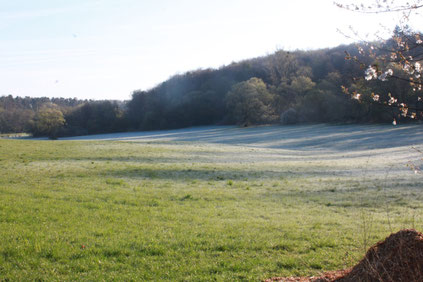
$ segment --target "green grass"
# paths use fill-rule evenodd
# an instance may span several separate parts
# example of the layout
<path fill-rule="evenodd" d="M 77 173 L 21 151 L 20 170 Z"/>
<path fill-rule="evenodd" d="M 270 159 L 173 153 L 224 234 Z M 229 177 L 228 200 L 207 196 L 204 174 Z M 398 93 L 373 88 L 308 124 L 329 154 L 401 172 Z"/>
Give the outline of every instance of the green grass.
<path fill-rule="evenodd" d="M 423 205 L 422 176 L 402 169 L 405 165 L 393 158 L 391 166 L 383 154 L 369 161 L 367 155 L 356 154 L 342 158 L 336 154 L 324 158 L 307 156 L 299 152 L 219 145 L 120 142 L 36 141 L 0 140 L 0 281 L 47 280 L 134 280 L 211 281 L 260 280 L 274 276 L 297 275 L 314 275 L 320 272 L 348 267 L 357 262 L 369 245 L 404 227 L 422 229 L 421 210 Z M 394 168 L 386 171 L 382 164 Z"/>

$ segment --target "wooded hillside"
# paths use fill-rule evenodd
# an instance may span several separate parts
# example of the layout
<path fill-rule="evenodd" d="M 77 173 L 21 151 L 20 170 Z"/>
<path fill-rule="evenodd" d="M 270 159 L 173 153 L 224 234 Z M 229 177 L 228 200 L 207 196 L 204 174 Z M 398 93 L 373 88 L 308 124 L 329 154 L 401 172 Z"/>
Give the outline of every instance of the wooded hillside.
<path fill-rule="evenodd" d="M 53 137 L 135 130 L 167 129 L 201 125 L 224 124 L 237 124 L 245 126 L 257 124 L 280 123 L 284 124 L 311 123 L 391 122 L 395 119 L 401 122 L 406 120 L 397 109 L 379 102 L 389 100 L 388 94 L 384 97 L 378 97 L 378 103 L 374 103 L 374 93 L 394 93 L 396 97 L 408 105 L 413 105 L 417 117 L 421 116 L 423 106 L 409 82 L 398 80 L 383 81 L 378 80 L 368 81 L 364 79 L 365 68 L 372 63 L 372 57 L 365 57 L 366 52 L 358 52 L 367 46 L 348 45 L 324 50 L 287 52 L 281 50 L 270 55 L 238 62 L 216 69 L 202 69 L 176 75 L 148 90 L 137 90 L 133 92 L 132 99 L 124 102 L 112 101 L 96 101 L 56 98 L 24 98 L 8 96 L 0 97 L 0 133 L 30 132 L 37 136 L 48 136 Z M 355 56 L 365 63 L 360 65 L 352 60 L 345 60 L 346 56 Z M 360 100 L 353 99 L 344 92 L 353 92 L 360 93 Z"/>

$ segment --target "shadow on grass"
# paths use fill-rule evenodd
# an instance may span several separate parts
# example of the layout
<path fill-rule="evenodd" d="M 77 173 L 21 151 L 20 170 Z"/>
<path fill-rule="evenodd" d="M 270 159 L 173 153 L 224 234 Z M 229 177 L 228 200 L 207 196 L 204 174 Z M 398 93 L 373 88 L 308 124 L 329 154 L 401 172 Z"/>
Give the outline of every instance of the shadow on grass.
<path fill-rule="evenodd" d="M 324 149 L 336 151 L 349 151 L 379 149 L 422 144 L 421 136 L 423 132 L 423 127 L 418 124 L 393 126 L 389 125 L 336 125 L 319 124 L 315 125 L 277 126 L 262 126 L 243 128 L 221 126 L 197 127 L 173 130 L 161 131 L 119 133 L 68 138 L 68 140 L 104 140 L 150 142 L 166 141 L 179 142 L 196 142 L 250 146 L 255 147 L 313 151 L 317 149 Z"/>
<path fill-rule="evenodd" d="M 243 170 L 225 169 L 221 167 L 217 167 L 213 169 L 206 169 L 188 168 L 184 169 L 176 168 L 144 168 L 133 167 L 129 168 L 105 170 L 101 171 L 101 175 L 108 176 L 130 178 L 143 178 L 169 180 L 246 180 L 244 181 L 251 180 L 283 180 L 289 178 L 299 178 L 303 179 L 309 177 L 326 177 L 328 173 L 327 171 L 317 170 L 299 171 L 287 170 L 283 171 L 261 170 L 256 169 L 251 171 Z M 346 174 L 342 171 L 337 172 L 333 172 L 333 176 L 339 174 L 340 176 Z"/>
<path fill-rule="evenodd" d="M 423 201 L 423 193 L 414 194 L 407 191 L 406 186 L 402 187 L 390 188 L 380 190 L 376 187 L 345 187 L 341 189 L 295 190 L 269 191 L 261 193 L 262 198 L 274 199 L 274 201 L 290 199 L 291 202 L 312 202 L 318 205 L 337 208 L 362 208 L 377 209 L 389 207 L 392 208 L 396 207 L 401 208 L 421 208 Z"/>

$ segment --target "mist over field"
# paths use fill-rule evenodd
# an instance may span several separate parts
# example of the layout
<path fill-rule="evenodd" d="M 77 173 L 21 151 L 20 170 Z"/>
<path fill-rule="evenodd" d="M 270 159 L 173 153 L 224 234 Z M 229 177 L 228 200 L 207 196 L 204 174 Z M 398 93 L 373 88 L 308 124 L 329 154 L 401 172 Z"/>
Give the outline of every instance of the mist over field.
<path fill-rule="evenodd" d="M 423 142 L 421 138 L 423 130 L 420 124 L 414 125 L 400 125 L 396 126 L 390 125 L 336 125 L 321 124 L 317 125 L 283 126 L 257 126 L 253 127 L 217 126 L 194 127 L 182 129 L 138 132 L 118 133 L 63 138 L 59 140 L 99 140 L 122 141 L 137 141 L 141 142 L 158 141 L 212 143 L 267 148 L 312 151 L 330 151 L 349 152 L 361 150 L 384 149 L 402 147 L 420 146 Z"/>

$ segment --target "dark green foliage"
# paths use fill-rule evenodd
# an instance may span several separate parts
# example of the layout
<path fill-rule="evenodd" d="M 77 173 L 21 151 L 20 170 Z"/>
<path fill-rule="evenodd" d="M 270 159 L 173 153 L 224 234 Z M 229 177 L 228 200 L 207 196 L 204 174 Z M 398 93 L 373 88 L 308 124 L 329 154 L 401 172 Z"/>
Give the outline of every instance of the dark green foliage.
<path fill-rule="evenodd" d="M 345 59 L 345 52 L 353 56 L 360 56 L 355 45 L 351 45 L 328 49 L 304 52 L 300 51 L 292 52 L 278 51 L 271 55 L 235 63 L 216 70 L 199 70 L 175 76 L 148 91 L 135 91 L 132 99 L 128 104 L 127 116 L 132 128 L 145 130 L 216 124 L 239 124 L 244 125 L 281 122 L 285 124 L 319 122 L 391 122 L 396 113 L 389 108 L 374 102 L 371 98 L 372 93 L 380 90 L 384 87 L 399 93 L 406 98 L 410 93 L 410 87 L 405 83 L 393 81 L 388 84 L 377 82 L 369 85 L 355 79 L 363 76 L 363 71 L 358 64 Z M 343 92 L 341 86 L 359 91 L 364 96 L 364 103 L 353 100 Z M 251 82 L 253 78 L 262 83 L 262 88 L 253 87 Z M 371 63 L 371 58 L 362 58 L 363 62 Z M 255 91 L 260 88 L 264 91 Z"/>
<path fill-rule="evenodd" d="M 298 123 L 298 114 L 296 110 L 292 108 L 289 108 L 289 109 L 283 112 L 280 117 L 280 123 L 290 125 Z"/>
<path fill-rule="evenodd" d="M 126 129 L 126 124 L 123 115 L 124 115 L 123 111 L 116 102 L 106 101 L 94 101 L 80 105 L 65 115 L 67 126 L 61 135 L 72 135 L 91 134 L 122 131 Z"/>
<path fill-rule="evenodd" d="M 222 76 L 222 72 L 207 69 L 190 72 L 183 75 L 178 75 L 171 78 L 149 91 L 134 91 L 132 100 L 128 102 L 127 109 L 127 116 L 133 129 L 149 130 L 154 129 L 174 128 L 190 126 L 214 124 L 221 122 L 226 114 L 225 109 L 224 98 L 226 93 L 234 83 L 232 76 L 237 76 L 237 71 L 230 73 L 230 77 L 226 77 Z"/>

